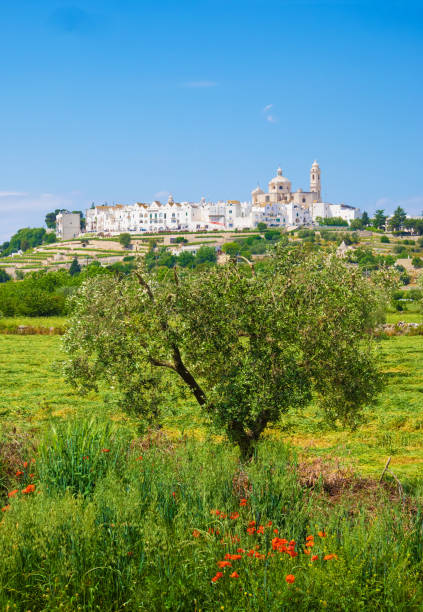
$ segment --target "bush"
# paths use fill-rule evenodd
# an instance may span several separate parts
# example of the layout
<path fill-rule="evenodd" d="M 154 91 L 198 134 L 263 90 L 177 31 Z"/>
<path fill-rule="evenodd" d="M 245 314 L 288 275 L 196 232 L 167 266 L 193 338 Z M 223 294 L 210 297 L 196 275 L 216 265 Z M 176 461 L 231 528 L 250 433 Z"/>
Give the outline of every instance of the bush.
<path fill-rule="evenodd" d="M 380 242 L 383 243 L 390 243 L 390 240 L 388 236 L 382 235 L 380 239 Z"/>
<path fill-rule="evenodd" d="M 4 283 L 11 280 L 11 277 L 4 269 L 0 268 L 0 283 Z"/>
<path fill-rule="evenodd" d="M 413 257 L 412 260 L 412 265 L 416 268 L 422 268 L 423 266 L 423 262 L 422 258 L 418 257 Z"/>

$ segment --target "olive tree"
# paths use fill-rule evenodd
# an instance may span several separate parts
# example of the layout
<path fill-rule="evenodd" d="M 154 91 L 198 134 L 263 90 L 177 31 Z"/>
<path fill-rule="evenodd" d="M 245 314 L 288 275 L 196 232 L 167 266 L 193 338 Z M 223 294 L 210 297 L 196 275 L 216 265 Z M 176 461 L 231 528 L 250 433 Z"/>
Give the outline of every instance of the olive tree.
<path fill-rule="evenodd" d="M 213 423 L 225 431 L 230 440 L 238 444 L 243 461 L 251 457 L 256 443 L 267 426 L 275 422 L 287 411 L 304 408 L 312 398 L 320 403 L 329 419 L 353 426 L 358 422 L 361 408 L 371 402 L 381 387 L 382 377 L 378 370 L 371 331 L 375 325 L 384 291 L 382 284 L 362 275 L 359 269 L 348 264 L 334 254 L 310 253 L 301 247 L 281 244 L 275 247 L 266 265 L 256 271 L 252 264 L 239 266 L 234 262 L 195 272 L 176 268 L 160 280 L 140 264 L 133 274 L 120 279 L 110 276 L 95 277 L 86 282 L 74 298 L 74 309 L 69 329 L 64 338 L 64 347 L 68 355 L 65 367 L 67 378 L 82 388 L 95 388 L 100 379 L 121 389 L 127 406 L 146 416 L 156 415 L 170 388 L 176 396 L 187 392 L 192 395 Z"/>

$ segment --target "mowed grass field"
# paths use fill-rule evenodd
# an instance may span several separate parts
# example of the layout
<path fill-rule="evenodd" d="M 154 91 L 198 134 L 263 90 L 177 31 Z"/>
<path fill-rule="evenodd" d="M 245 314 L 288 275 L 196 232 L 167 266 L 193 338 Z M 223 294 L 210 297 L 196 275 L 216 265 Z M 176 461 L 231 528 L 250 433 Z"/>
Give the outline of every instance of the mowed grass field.
<path fill-rule="evenodd" d="M 385 388 L 374 405 L 366 410 L 366 422 L 355 431 L 333 430 L 328 427 L 316 408 L 310 407 L 303 412 L 287 414 L 278 426 L 267 432 L 268 437 L 291 443 L 305 460 L 321 457 L 339 458 L 362 474 L 375 476 L 380 473 L 388 457 L 392 456 L 391 467 L 397 475 L 414 481 L 423 475 L 423 336 L 401 336 L 380 340 L 378 347 L 386 380 Z M 20 430 L 41 430 L 51 422 L 75 415 L 97 414 L 113 420 L 124 420 L 135 429 L 137 425 L 120 412 L 116 405 L 113 390 L 105 389 L 82 396 L 62 379 L 60 361 L 63 357 L 60 350 L 61 336 L 30 336 L 0 335 L 0 425 L 6 429 L 15 426 Z M 164 425 L 169 435 L 178 436 L 185 433 L 200 438 L 207 435 L 197 405 L 169 406 Z"/>

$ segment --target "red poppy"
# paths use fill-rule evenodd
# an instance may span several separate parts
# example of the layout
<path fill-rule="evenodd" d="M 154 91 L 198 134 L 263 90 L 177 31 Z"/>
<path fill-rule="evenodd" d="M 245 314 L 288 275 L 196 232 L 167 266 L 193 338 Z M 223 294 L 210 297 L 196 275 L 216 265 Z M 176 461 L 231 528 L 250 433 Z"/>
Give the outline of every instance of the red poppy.
<path fill-rule="evenodd" d="M 285 579 L 288 584 L 291 584 L 295 582 L 295 576 L 291 574 L 288 574 Z"/>
<path fill-rule="evenodd" d="M 248 525 L 250 527 L 252 527 L 256 525 L 256 521 L 253 520 L 249 522 Z"/>
<path fill-rule="evenodd" d="M 251 550 L 247 553 L 248 558 L 249 557 L 254 557 L 256 551 L 253 549 Z"/>
<path fill-rule="evenodd" d="M 230 573 L 230 578 L 239 578 L 239 574 L 235 571 L 231 574 Z"/>
<path fill-rule="evenodd" d="M 18 491 L 18 489 L 15 489 L 8 493 L 8 496 L 9 498 L 14 496 Z"/>
<path fill-rule="evenodd" d="M 136 460 L 138 461 L 142 461 L 143 460 L 143 456 L 138 456 Z"/>
<path fill-rule="evenodd" d="M 319 537 L 326 537 L 326 533 L 323 531 L 319 531 L 318 533 Z"/>
<path fill-rule="evenodd" d="M 25 494 L 31 493 L 35 491 L 35 485 L 33 484 L 28 484 L 26 488 L 22 490 L 22 493 Z"/>
<path fill-rule="evenodd" d="M 5 512 L 9 510 L 10 509 L 10 505 L 7 505 L 1 508 L 2 513 L 3 512 Z"/>
<path fill-rule="evenodd" d="M 221 572 L 217 572 L 215 576 L 210 580 L 215 583 L 216 582 L 221 578 L 223 577 L 223 573 Z"/>
<path fill-rule="evenodd" d="M 172 496 L 175 498 L 176 497 L 176 493 L 174 492 L 172 492 Z"/>
<path fill-rule="evenodd" d="M 22 471 L 18 470 L 15 475 L 15 476 L 19 478 L 23 473 Z"/>
<path fill-rule="evenodd" d="M 259 526 L 257 529 L 257 533 L 262 534 L 264 534 L 264 526 Z"/>
<path fill-rule="evenodd" d="M 110 452 L 110 449 L 105 448 L 103 449 L 102 450 L 103 453 L 107 453 Z"/>
<path fill-rule="evenodd" d="M 193 537 L 198 538 L 201 534 L 199 533 L 201 532 L 196 529 L 194 529 L 192 533 Z"/>
<path fill-rule="evenodd" d="M 278 534 L 279 532 L 279 531 L 276 527 L 273 531 L 274 534 Z"/>
<path fill-rule="evenodd" d="M 310 550 L 306 549 L 304 549 L 303 553 L 307 555 L 310 555 Z"/>
<path fill-rule="evenodd" d="M 28 463 L 26 460 L 23 464 L 23 467 L 26 468 L 28 467 Z"/>
<path fill-rule="evenodd" d="M 312 548 L 313 546 L 314 548 L 314 541 L 313 541 L 309 540 L 311 541 L 306 542 L 306 547 Z"/>
<path fill-rule="evenodd" d="M 236 520 L 235 519 L 239 518 L 239 516 L 240 516 L 238 512 L 235 512 L 230 515 L 230 519 Z"/>
<path fill-rule="evenodd" d="M 246 551 L 242 548 L 237 548 L 237 552 L 239 553 L 243 553 Z"/>
<path fill-rule="evenodd" d="M 317 560 L 318 559 L 318 555 L 314 555 L 311 557 L 311 561 L 313 562 Z"/>
<path fill-rule="evenodd" d="M 306 541 L 312 541 L 314 540 L 314 536 L 312 535 L 310 535 L 306 537 Z"/>
<path fill-rule="evenodd" d="M 267 527 L 271 527 L 273 523 L 271 522 L 273 521 L 268 521 L 266 525 Z"/>
<path fill-rule="evenodd" d="M 247 499 L 244 498 L 240 500 L 240 506 L 246 506 L 247 504 Z"/>
<path fill-rule="evenodd" d="M 334 559 L 337 559 L 338 558 L 336 554 L 329 554 L 325 556 L 324 555 L 324 560 L 326 561 Z"/>
<path fill-rule="evenodd" d="M 83 460 L 88 460 L 89 458 L 89 456 L 85 456 L 84 455 Z"/>
<path fill-rule="evenodd" d="M 229 567 L 231 567 L 231 563 L 230 562 L 225 560 L 226 561 L 218 561 L 217 563 L 220 568 Z"/>
<path fill-rule="evenodd" d="M 248 529 L 247 527 L 247 532 L 249 535 L 253 535 L 255 532 L 255 528 L 253 527 L 249 527 Z"/>

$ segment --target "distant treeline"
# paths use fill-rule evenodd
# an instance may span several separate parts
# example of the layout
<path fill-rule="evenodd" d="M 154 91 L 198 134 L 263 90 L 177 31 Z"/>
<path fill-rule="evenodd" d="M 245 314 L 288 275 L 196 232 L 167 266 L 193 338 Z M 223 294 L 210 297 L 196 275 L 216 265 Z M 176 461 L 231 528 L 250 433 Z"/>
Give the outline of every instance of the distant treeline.
<path fill-rule="evenodd" d="M 44 228 L 23 228 L 11 237 L 10 241 L 7 241 L 0 245 L 0 256 L 6 256 L 19 250 L 26 251 L 31 248 L 33 248 L 42 244 L 50 244 L 57 241 L 56 234 L 53 232 L 48 233 Z"/>

